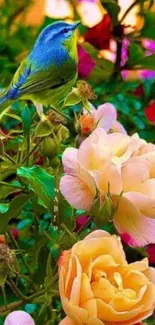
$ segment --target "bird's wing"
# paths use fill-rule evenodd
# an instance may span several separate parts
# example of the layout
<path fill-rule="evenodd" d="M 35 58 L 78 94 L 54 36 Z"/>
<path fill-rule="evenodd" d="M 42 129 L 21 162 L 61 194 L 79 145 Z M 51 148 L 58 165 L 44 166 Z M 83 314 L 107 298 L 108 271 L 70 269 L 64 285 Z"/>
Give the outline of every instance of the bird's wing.
<path fill-rule="evenodd" d="M 17 70 L 14 76 L 8 91 L 8 98 L 11 99 L 19 98 L 21 96 L 27 94 L 31 94 L 40 91 L 48 89 L 54 89 L 64 84 L 68 81 L 75 77 L 75 72 L 70 69 L 66 69 L 66 71 L 62 76 L 62 72 L 60 75 L 59 69 L 55 69 L 51 67 L 47 70 L 43 70 L 36 72 L 32 64 L 25 60 L 20 66 Z"/>

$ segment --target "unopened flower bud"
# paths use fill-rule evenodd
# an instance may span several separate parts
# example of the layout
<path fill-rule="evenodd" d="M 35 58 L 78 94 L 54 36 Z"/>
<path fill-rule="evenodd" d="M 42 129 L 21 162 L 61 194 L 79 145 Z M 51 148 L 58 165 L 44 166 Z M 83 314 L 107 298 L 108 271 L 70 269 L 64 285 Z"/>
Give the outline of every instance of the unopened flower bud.
<path fill-rule="evenodd" d="M 60 159 L 56 156 L 50 159 L 49 160 L 50 166 L 54 168 L 54 169 L 58 167 L 60 164 Z"/>
<path fill-rule="evenodd" d="M 4 244 L 5 242 L 5 236 L 4 235 L 0 235 L 0 244 Z"/>
<path fill-rule="evenodd" d="M 43 156 L 49 158 L 49 159 L 53 157 L 54 155 L 55 157 L 56 149 L 56 145 L 55 141 L 51 138 L 49 137 L 45 137 L 41 143 L 40 146 L 40 151 Z"/>
<path fill-rule="evenodd" d="M 81 117 L 80 115 L 79 121 L 81 129 L 81 134 L 84 135 L 88 135 L 93 131 L 95 124 L 94 117 L 91 115 L 82 115 Z"/>

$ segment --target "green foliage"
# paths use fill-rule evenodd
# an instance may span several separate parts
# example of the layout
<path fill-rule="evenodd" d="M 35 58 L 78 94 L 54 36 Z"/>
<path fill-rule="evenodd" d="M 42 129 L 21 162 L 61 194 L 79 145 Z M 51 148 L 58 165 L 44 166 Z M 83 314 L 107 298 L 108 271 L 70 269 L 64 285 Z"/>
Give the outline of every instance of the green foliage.
<path fill-rule="evenodd" d="M 50 213 L 54 212 L 53 211 L 53 207 L 54 193 L 54 177 L 52 176 L 39 166 L 34 166 L 30 168 L 22 167 L 20 167 L 17 171 L 17 175 L 22 176 L 20 177 L 26 178 L 30 187 L 38 197 L 40 203 L 47 208 Z"/>

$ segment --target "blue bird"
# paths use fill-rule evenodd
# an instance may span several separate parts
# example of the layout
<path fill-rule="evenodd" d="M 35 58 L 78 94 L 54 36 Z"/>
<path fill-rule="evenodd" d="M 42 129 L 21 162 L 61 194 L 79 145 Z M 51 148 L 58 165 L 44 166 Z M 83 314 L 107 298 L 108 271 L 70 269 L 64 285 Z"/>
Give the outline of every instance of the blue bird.
<path fill-rule="evenodd" d="M 0 112 L 1 112 L 19 99 L 29 100 L 33 102 L 37 109 L 38 114 L 43 118 L 43 105 L 50 105 L 56 109 L 60 108 L 60 105 L 75 83 L 77 78 L 77 61 L 78 63 L 77 52 L 76 35 L 75 31 L 80 23 L 69 24 L 63 21 L 59 21 L 48 26 L 42 31 L 37 39 L 31 52 L 18 68 L 10 84 L 3 94 L 0 97 Z"/>

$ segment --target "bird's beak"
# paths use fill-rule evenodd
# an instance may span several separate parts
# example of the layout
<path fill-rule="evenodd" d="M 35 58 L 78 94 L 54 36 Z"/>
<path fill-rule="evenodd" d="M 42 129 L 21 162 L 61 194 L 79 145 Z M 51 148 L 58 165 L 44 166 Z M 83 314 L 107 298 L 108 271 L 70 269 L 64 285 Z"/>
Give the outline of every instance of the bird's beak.
<path fill-rule="evenodd" d="M 72 29 L 74 30 L 82 23 L 80 21 L 76 22 L 76 23 L 72 25 Z"/>

